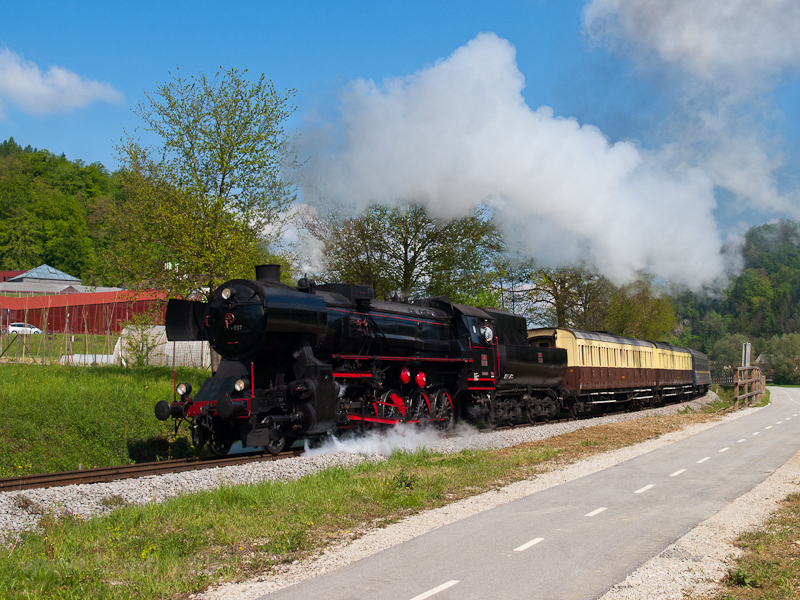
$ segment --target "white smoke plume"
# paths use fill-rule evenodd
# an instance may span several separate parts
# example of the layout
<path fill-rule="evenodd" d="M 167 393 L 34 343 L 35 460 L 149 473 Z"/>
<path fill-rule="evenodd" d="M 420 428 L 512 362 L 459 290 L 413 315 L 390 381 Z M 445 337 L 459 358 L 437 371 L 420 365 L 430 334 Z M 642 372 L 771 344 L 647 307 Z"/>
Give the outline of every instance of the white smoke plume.
<path fill-rule="evenodd" d="M 489 33 L 480 35 L 448 57 L 412 75 L 377 83 L 361 80 L 353 83 L 343 92 L 341 129 L 332 131 L 327 153 L 316 147 L 303 183 L 304 190 L 315 190 L 318 199 L 352 203 L 357 210 L 372 202 L 391 203 L 406 199 L 421 202 L 435 215 L 446 217 L 464 216 L 478 203 L 489 200 L 499 220 L 510 225 L 507 230 L 512 247 L 548 265 L 590 262 L 618 284 L 632 279 L 641 268 L 675 283 L 699 286 L 722 274 L 721 241 L 712 213 L 716 205 L 713 182 L 707 173 L 686 163 L 674 147 L 651 153 L 628 141 L 611 142 L 597 127 L 555 115 L 550 107 L 529 108 L 521 94 L 526 82 L 517 66 L 515 49 L 509 42 Z"/>
<path fill-rule="evenodd" d="M 775 87 L 797 73 L 800 66 L 800 5 L 796 0 L 675 0 L 663 2 L 644 0 L 590 0 L 584 11 L 584 27 L 591 39 L 600 44 L 605 44 L 628 57 L 642 68 L 659 72 L 679 96 L 677 103 L 681 108 L 669 122 L 666 132 L 682 150 L 684 159 L 703 168 L 717 185 L 733 194 L 737 202 L 732 208 L 779 213 L 795 218 L 800 217 L 800 194 L 794 189 L 782 190 L 779 182 L 786 159 L 786 142 L 775 132 L 782 118 L 772 105 L 770 95 Z"/>
<path fill-rule="evenodd" d="M 676 66 L 686 71 L 692 78 L 732 93 L 748 93 L 765 86 L 772 86 L 776 77 L 800 65 L 800 3 L 794 0 L 672 0 L 657 2 L 650 0 L 590 0 L 584 11 L 584 26 L 593 38 L 608 42 L 644 60 L 651 60 L 654 54 L 660 63 Z"/>
<path fill-rule="evenodd" d="M 396 451 L 412 452 L 424 448 L 430 448 L 440 440 L 440 432 L 430 428 L 422 428 L 412 425 L 398 425 L 395 427 L 384 430 L 377 430 L 369 432 L 363 436 L 342 438 L 330 437 L 319 446 L 312 448 L 306 443 L 304 456 L 310 456 L 343 452 L 354 454 L 377 455 L 389 456 Z M 477 430 L 466 425 L 459 426 L 474 432 Z"/>

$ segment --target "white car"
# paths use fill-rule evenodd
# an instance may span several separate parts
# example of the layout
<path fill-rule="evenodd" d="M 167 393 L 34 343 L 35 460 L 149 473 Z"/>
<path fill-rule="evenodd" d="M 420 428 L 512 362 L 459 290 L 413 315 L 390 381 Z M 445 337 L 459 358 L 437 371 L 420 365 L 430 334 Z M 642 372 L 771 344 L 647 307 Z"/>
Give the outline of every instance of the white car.
<path fill-rule="evenodd" d="M 20 322 L 16 322 L 14 323 L 10 323 L 8 327 L 8 333 L 29 334 L 43 334 L 42 330 L 32 325 L 26 323 Z"/>

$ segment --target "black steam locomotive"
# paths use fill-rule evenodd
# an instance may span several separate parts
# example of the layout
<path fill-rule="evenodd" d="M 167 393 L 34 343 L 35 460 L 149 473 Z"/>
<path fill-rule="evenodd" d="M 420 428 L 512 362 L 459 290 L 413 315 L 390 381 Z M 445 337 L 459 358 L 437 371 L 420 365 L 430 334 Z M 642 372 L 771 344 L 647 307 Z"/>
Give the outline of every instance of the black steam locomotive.
<path fill-rule="evenodd" d="M 199 448 L 207 444 L 213 453 L 224 456 L 237 439 L 246 447 L 261 446 L 270 453 L 279 453 L 297 438 L 314 438 L 341 431 L 402 423 L 429 423 L 445 429 L 458 417 L 488 425 L 551 418 L 563 409 L 562 384 L 567 368 L 567 351 L 561 348 L 529 346 L 525 319 L 504 311 L 477 308 L 450 302 L 446 296 L 406 302 L 375 300 L 371 286 L 338 284 L 317 285 L 304 277 L 295 288 L 280 283 L 280 266 L 266 265 L 256 268 L 256 280 L 230 280 L 215 290 L 208 303 L 170 299 L 166 315 L 167 338 L 172 341 L 207 340 L 221 358 L 218 368 L 193 396 L 188 384 L 177 385 L 178 401 L 158 403 L 155 409 L 158 419 L 190 420 L 194 445 Z"/>
<path fill-rule="evenodd" d="M 371 286 L 338 284 L 317 285 L 304 277 L 295 288 L 281 283 L 279 265 L 264 265 L 256 269 L 256 280 L 230 280 L 215 290 L 208 303 L 170 299 L 166 315 L 167 338 L 172 341 L 207 340 L 220 357 L 218 369 L 193 396 L 189 384 L 178 384 L 175 402 L 159 401 L 154 410 L 160 420 L 190 421 L 194 445 L 200 449 L 207 444 L 214 454 L 225 455 L 235 441 L 277 454 L 298 438 L 317 438 L 333 433 L 406 423 L 426 423 L 445 429 L 459 418 L 489 426 L 550 419 L 566 409 L 573 414 L 600 411 L 607 407 L 641 408 L 667 400 L 677 401 L 706 392 L 710 383 L 707 356 L 695 350 L 594 332 L 559 329 L 526 329 L 526 319 L 508 312 L 453 303 L 445 296 L 407 302 L 376 300 Z"/>

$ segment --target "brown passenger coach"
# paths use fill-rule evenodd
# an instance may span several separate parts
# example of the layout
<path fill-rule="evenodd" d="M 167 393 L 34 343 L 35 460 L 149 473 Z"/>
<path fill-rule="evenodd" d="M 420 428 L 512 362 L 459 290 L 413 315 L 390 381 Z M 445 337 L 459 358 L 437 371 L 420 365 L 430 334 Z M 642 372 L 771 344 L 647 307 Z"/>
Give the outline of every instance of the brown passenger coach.
<path fill-rule="evenodd" d="M 531 345 L 546 348 L 560 348 L 567 351 L 567 370 L 563 385 L 568 404 L 572 410 L 585 411 L 596 405 L 617 403 L 638 406 L 652 405 L 667 399 L 678 399 L 706 392 L 708 384 L 697 386 L 694 375 L 691 350 L 667 344 L 617 336 L 606 333 L 585 331 L 562 328 L 539 328 L 528 330 L 528 340 Z"/>

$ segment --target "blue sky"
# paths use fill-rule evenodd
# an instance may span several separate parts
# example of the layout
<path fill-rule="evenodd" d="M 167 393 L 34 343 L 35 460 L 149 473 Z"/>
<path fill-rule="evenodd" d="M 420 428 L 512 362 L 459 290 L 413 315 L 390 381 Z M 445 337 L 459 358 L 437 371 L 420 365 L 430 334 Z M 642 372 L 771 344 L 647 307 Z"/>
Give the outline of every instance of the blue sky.
<path fill-rule="evenodd" d="M 667 0 L 570 0 L 402 2 L 194 2 L 50 2 L 6 3 L 0 28 L 0 137 L 116 169 L 115 142 L 141 124 L 130 110 L 178 67 L 185 76 L 233 67 L 268 76 L 278 89 L 295 88 L 297 111 L 288 124 L 300 133 L 301 147 L 313 164 L 298 181 L 325 185 L 325 195 L 357 204 L 413 196 L 444 216 L 461 214 L 488 196 L 519 237 L 519 248 L 547 265 L 588 258 L 620 282 L 641 268 L 693 285 L 706 282 L 726 269 L 718 253 L 722 243 L 747 226 L 780 217 L 799 218 L 800 96 L 800 5 L 794 0 Z M 685 273 L 693 257 L 682 253 L 667 260 L 667 245 L 693 246 L 707 258 Z M 344 148 L 320 137 L 319 131 L 335 132 Z M 435 118 L 433 127 L 419 128 L 420 119 Z M 683 232 L 687 215 L 694 222 Z"/>
<path fill-rule="evenodd" d="M 562 103 L 567 114 L 583 104 L 570 88 L 570 71 L 586 69 L 588 52 L 581 35 L 581 2 L 542 0 L 503 3 L 479 2 L 287 2 L 253 1 L 224 4 L 200 0 L 189 2 L 81 2 L 81 10 L 65 2 L 29 2 L 6 6 L 0 30 L 0 49 L 8 49 L 22 60 L 35 64 L 43 73 L 56 65 L 83 78 L 108 84 L 123 95 L 121 102 L 95 102 L 85 106 L 32 115 L 7 100 L 2 102 L 4 116 L 0 124 L 0 137 L 14 136 L 17 141 L 91 162 L 98 161 L 113 169 L 117 163 L 113 148 L 124 128 L 131 129 L 139 124 L 130 109 L 178 67 L 186 74 L 211 74 L 222 68 L 248 69 L 255 74 L 265 73 L 279 89 L 295 88 L 298 111 L 293 125 L 301 128 L 303 114 L 335 104 L 338 88 L 356 78 L 380 80 L 409 74 L 446 56 L 481 32 L 491 31 L 517 44 L 521 70 L 531 79 L 527 93 L 533 105 Z"/>

